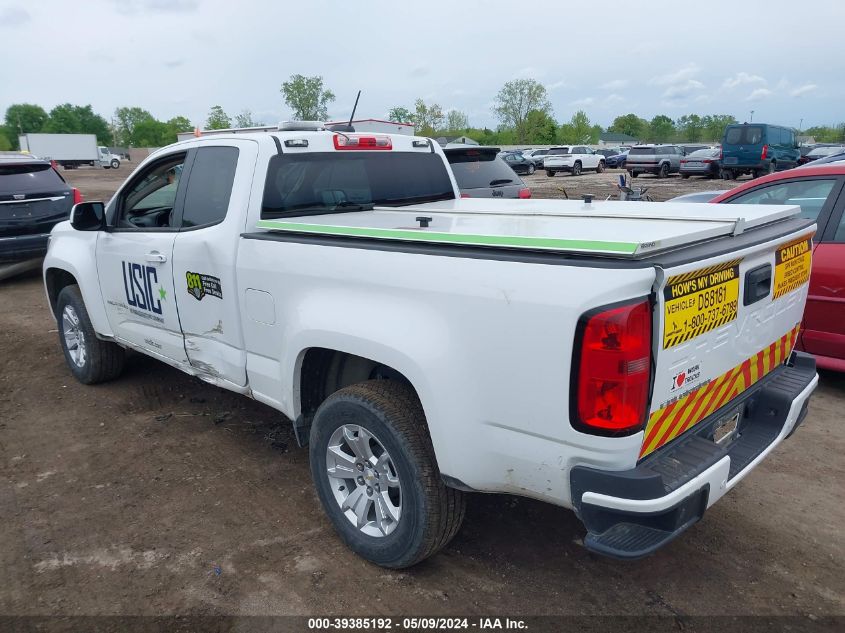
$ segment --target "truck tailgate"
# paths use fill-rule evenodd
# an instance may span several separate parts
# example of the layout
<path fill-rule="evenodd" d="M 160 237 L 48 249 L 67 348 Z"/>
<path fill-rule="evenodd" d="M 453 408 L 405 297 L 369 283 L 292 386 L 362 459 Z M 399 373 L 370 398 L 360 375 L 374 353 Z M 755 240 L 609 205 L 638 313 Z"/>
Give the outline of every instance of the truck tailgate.
<path fill-rule="evenodd" d="M 640 454 L 640 459 L 676 438 L 719 409 L 728 406 L 733 399 L 788 359 L 796 341 L 805 304 L 810 273 L 813 226 L 730 254 L 668 268 L 657 268 L 654 340 L 655 366 L 652 399 Z M 734 413 L 728 410 L 725 414 L 727 428 Z"/>

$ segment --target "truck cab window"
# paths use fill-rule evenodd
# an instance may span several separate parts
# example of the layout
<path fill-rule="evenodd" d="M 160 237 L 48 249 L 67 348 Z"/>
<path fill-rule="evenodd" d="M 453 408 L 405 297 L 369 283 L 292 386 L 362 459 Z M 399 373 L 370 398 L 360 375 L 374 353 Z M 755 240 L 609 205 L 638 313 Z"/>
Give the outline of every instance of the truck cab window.
<path fill-rule="evenodd" d="M 194 227 L 207 226 L 221 222 L 226 216 L 235 175 L 239 152 L 236 147 L 204 147 L 197 150 L 188 180 L 183 210 L 182 227 Z"/>
<path fill-rule="evenodd" d="M 121 194 L 118 204 L 117 228 L 136 229 L 167 228 L 171 226 L 171 219 L 186 154 L 179 154 L 157 162 L 136 178 L 126 191 Z"/>

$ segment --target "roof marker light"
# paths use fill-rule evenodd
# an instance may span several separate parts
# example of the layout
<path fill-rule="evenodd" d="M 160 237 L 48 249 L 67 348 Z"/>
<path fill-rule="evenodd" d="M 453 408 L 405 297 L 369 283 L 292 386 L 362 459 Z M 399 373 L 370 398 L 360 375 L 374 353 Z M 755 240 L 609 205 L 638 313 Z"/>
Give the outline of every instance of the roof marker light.
<path fill-rule="evenodd" d="M 288 139 L 284 141 L 285 147 L 308 147 L 308 140 L 304 139 Z"/>

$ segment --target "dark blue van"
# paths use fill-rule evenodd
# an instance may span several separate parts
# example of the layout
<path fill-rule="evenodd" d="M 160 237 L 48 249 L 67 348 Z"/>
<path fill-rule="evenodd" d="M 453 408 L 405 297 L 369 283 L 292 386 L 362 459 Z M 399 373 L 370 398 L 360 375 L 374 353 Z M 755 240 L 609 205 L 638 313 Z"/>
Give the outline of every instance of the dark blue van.
<path fill-rule="evenodd" d="M 761 123 L 747 123 L 726 126 L 722 142 L 722 178 L 734 178 L 746 173 L 751 173 L 755 177 L 794 167 L 798 164 L 800 154 L 794 131 L 789 128 Z"/>

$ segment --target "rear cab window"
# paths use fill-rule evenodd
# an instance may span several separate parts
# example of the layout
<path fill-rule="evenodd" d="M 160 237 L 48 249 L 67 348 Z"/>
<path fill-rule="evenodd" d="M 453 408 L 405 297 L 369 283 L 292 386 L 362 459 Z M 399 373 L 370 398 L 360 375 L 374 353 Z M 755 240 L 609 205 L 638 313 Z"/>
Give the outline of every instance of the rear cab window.
<path fill-rule="evenodd" d="M 455 198 L 451 180 L 441 156 L 435 153 L 389 152 L 368 153 L 364 152 L 336 153 L 332 152 L 273 155 L 269 163 L 262 206 L 262 219 L 336 212 L 346 206 L 351 210 L 361 206 L 398 206 L 451 199 Z M 514 174 L 503 162 L 498 161 L 509 173 Z"/>
<path fill-rule="evenodd" d="M 460 189 L 477 189 L 500 185 L 509 184 L 516 182 L 516 175 L 510 167 L 497 157 L 496 153 L 469 149 L 464 151 L 456 152 L 447 152 L 447 157 Z"/>

